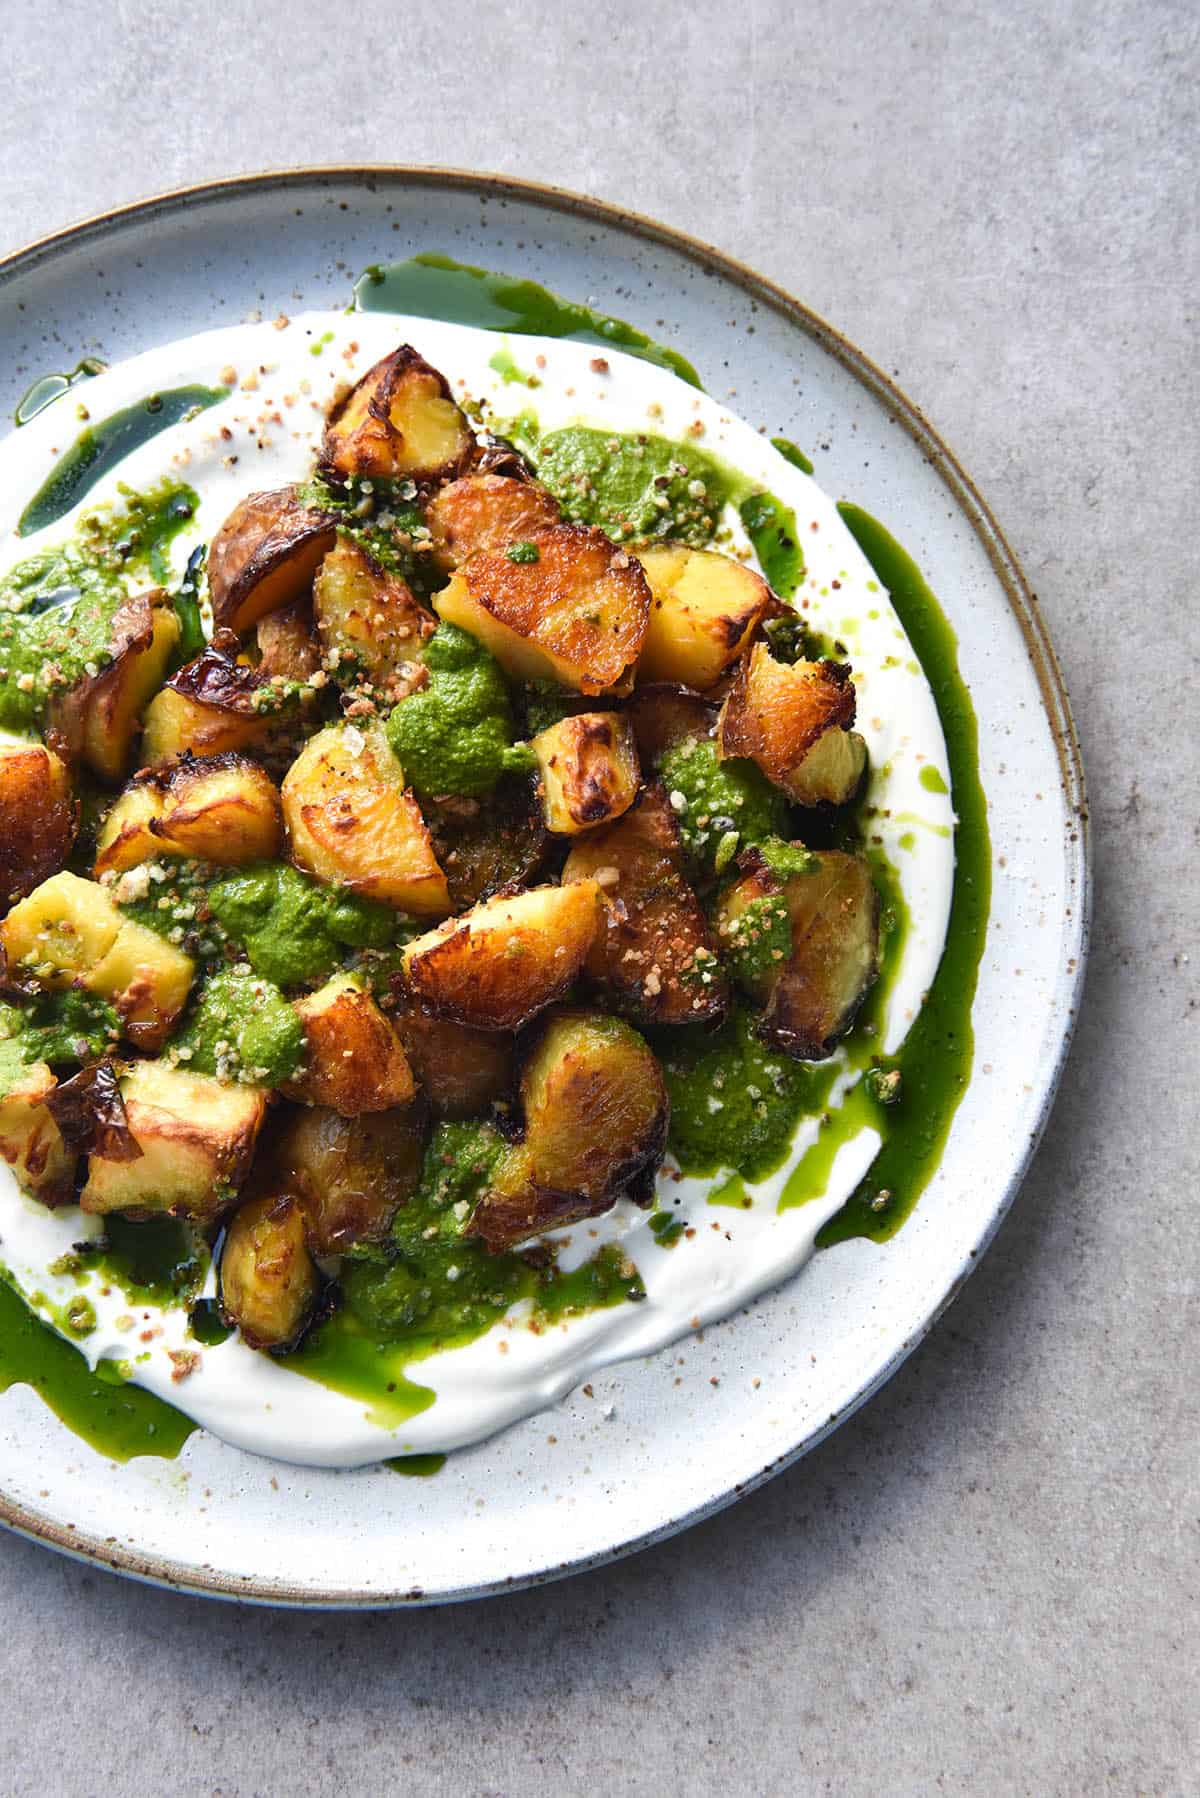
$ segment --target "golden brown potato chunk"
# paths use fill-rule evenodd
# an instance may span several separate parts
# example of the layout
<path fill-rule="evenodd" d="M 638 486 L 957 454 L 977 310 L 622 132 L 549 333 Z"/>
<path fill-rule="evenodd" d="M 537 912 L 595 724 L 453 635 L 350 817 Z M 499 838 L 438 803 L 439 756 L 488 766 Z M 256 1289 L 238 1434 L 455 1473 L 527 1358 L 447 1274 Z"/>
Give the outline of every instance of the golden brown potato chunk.
<path fill-rule="evenodd" d="M 277 678 L 304 684 L 321 665 L 321 648 L 314 633 L 312 607 L 308 600 L 302 597 L 291 604 L 266 614 L 257 621 L 255 639 L 259 655 L 256 671 L 260 681 Z"/>
<path fill-rule="evenodd" d="M 243 634 L 263 615 L 307 597 L 318 565 L 334 544 L 337 518 L 331 513 L 306 503 L 294 486 L 249 495 L 235 507 L 212 542 L 208 558 L 208 584 L 215 626 Z"/>
<path fill-rule="evenodd" d="M 88 677 L 52 705 L 50 721 L 70 751 L 104 781 L 119 781 L 128 764 L 144 707 L 161 684 L 179 637 L 179 622 L 164 593 L 156 591 L 125 600 L 114 615 L 109 645 L 110 661 L 94 676 Z"/>
<path fill-rule="evenodd" d="M 383 1239 L 397 1209 L 414 1193 L 420 1177 L 427 1123 L 427 1110 L 420 1103 L 350 1119 L 321 1106 L 289 1112 L 267 1156 L 267 1178 L 296 1197 L 303 1211 L 310 1250 L 319 1257 L 343 1253 L 355 1243 Z"/>
<path fill-rule="evenodd" d="M 202 759 L 233 751 L 265 749 L 278 729 L 277 720 L 267 713 L 234 710 L 206 703 L 168 686 L 158 692 L 147 708 L 140 757 L 143 767 L 156 768 L 188 753 Z"/>
<path fill-rule="evenodd" d="M 848 666 L 831 661 L 784 663 L 775 661 L 766 645 L 758 643 L 742 665 L 723 706 L 718 728 L 721 757 L 749 757 L 798 804 L 841 803 L 853 795 L 866 762 L 866 746 L 860 735 L 852 731 L 857 701 Z"/>
<path fill-rule="evenodd" d="M 721 898 L 716 919 L 718 936 L 726 936 L 753 902 L 782 897 L 790 916 L 791 950 L 785 960 L 743 984 L 764 1007 L 759 1033 L 796 1059 L 817 1060 L 827 1057 L 850 1026 L 878 971 L 879 902 L 867 861 L 861 856 L 830 850 L 814 854 L 814 872 L 777 879 L 752 851 L 746 856 L 741 876 Z"/>
<path fill-rule="evenodd" d="M 410 346 L 404 345 L 374 365 L 330 411 L 321 451 L 322 468 L 339 482 L 355 477 L 432 481 L 453 474 L 471 454 L 475 442 L 466 420 L 453 399 L 447 381 Z"/>
<path fill-rule="evenodd" d="M 249 1346 L 261 1350 L 294 1348 L 312 1318 L 320 1292 L 320 1277 L 307 1247 L 303 1212 L 291 1196 L 267 1194 L 251 1199 L 238 1210 L 227 1228 L 220 1261 L 220 1307 L 225 1323 L 238 1329 Z"/>
<path fill-rule="evenodd" d="M 49 1065 L 39 1062 L 26 1066 L 9 1086 L 0 1102 L 0 1156 L 11 1168 L 21 1188 L 49 1208 L 73 1202 L 76 1154 L 68 1149 L 44 1100 L 57 1084 Z"/>
<path fill-rule="evenodd" d="M 479 550 L 503 550 L 561 522 L 559 505 L 552 495 L 537 483 L 499 474 L 474 472 L 439 488 L 426 509 L 426 521 L 434 542 L 434 560 L 441 570 L 449 573 Z"/>
<path fill-rule="evenodd" d="M 548 829 L 557 835 L 576 835 L 620 817 L 634 801 L 640 781 L 640 767 L 632 726 L 621 714 L 594 711 L 566 717 L 539 734 L 530 744 L 538 760 L 542 787 L 544 820 Z"/>
<path fill-rule="evenodd" d="M 442 916 L 451 908 L 445 876 L 436 859 L 427 827 L 415 797 L 404 788 L 403 775 L 380 725 L 361 730 L 354 726 L 327 728 L 309 741 L 281 784 L 283 807 L 294 861 L 316 877 L 422 917 Z"/>
<path fill-rule="evenodd" d="M 179 855 L 232 867 L 277 858 L 282 843 L 283 823 L 280 795 L 267 774 L 249 759 L 232 754 L 203 761 L 187 758 L 161 773 L 149 771 L 137 776 L 111 809 L 100 832 L 94 872 L 97 878 L 166 855 Z"/>
<path fill-rule="evenodd" d="M 580 970 L 599 926 L 599 887 L 587 880 L 563 887 L 544 885 L 510 897 L 498 897 L 414 940 L 402 953 L 407 981 L 418 1002 L 439 1015 L 483 1029 L 514 1031 L 566 992 Z"/>
<path fill-rule="evenodd" d="M 85 1212 L 102 1213 L 130 1209 L 168 1213 L 207 1222 L 217 1219 L 235 1197 L 249 1169 L 266 1107 L 265 1094 L 251 1087 L 230 1085 L 156 1061 L 140 1060 L 128 1065 L 121 1082 L 128 1128 L 142 1152 L 137 1159 L 116 1161 L 92 1154 L 80 1203 Z"/>
<path fill-rule="evenodd" d="M 348 538 L 340 538 L 319 567 L 313 586 L 314 611 L 320 638 L 327 652 L 337 655 L 339 676 L 343 660 L 377 686 L 395 675 L 402 664 L 413 659 L 422 644 L 436 629 L 436 618 L 417 601 L 404 581 L 382 570 L 360 546 Z"/>
<path fill-rule="evenodd" d="M 483 1114 L 495 1100 L 507 1098 L 512 1088 L 516 1048 L 511 1037 L 498 1032 L 482 1031 L 427 1014 L 414 1005 L 396 1014 L 393 1020 L 422 1093 L 440 1116 L 455 1120 Z"/>
<path fill-rule="evenodd" d="M 594 1011 L 570 1011 L 552 1017 L 524 1071 L 521 1088 L 525 1115 L 525 1138 L 502 1161 L 492 1184 L 476 1208 L 468 1229 L 494 1251 L 509 1248 L 535 1234 L 607 1210 L 622 1192 L 642 1199 L 661 1161 L 666 1141 L 669 1105 L 659 1064 L 642 1038 L 624 1022 Z"/>
<path fill-rule="evenodd" d="M 290 1097 L 312 1105 L 326 1106 L 348 1118 L 407 1104 L 414 1096 L 414 1081 L 402 1041 L 372 997 L 351 975 L 338 975 L 294 1006 L 305 1031 L 306 1047 L 304 1068 L 283 1089 Z"/>
<path fill-rule="evenodd" d="M 661 544 L 639 550 L 639 559 L 652 594 L 648 627 L 637 670 L 639 682 L 679 682 L 703 692 L 713 686 L 727 668 L 735 662 L 773 600 L 766 582 L 749 567 L 718 552 L 692 549 L 676 544 Z"/>
<path fill-rule="evenodd" d="M 6 965 L 12 974 L 30 978 L 52 991 L 80 985 L 110 1001 L 121 1014 L 127 1036 L 140 1048 L 155 1048 L 165 1040 L 185 1004 L 194 974 L 194 963 L 178 948 L 145 926 L 125 918 L 104 886 L 64 871 L 48 879 L 11 910 L 0 929 Z"/>
<path fill-rule="evenodd" d="M 73 798 L 69 772 L 61 757 L 42 745 L 14 737 L 0 736 L 0 907 L 6 907 L 63 867 L 73 845 L 78 821 L 78 807 Z"/>
<path fill-rule="evenodd" d="M 589 695 L 628 691 L 645 636 L 651 597 L 639 564 L 597 530 L 562 524 L 529 540 L 537 551 L 536 561 L 512 561 L 505 552 L 479 551 L 460 567 L 434 601 L 440 615 L 478 638 L 511 676 L 524 681 L 551 679 Z"/>
<path fill-rule="evenodd" d="M 667 1024 L 714 1022 L 724 1015 L 729 1003 L 729 990 L 704 913 L 684 873 L 684 860 L 676 819 L 659 785 L 647 787 L 636 806 L 611 827 L 589 836 L 573 847 L 562 872 L 563 884 L 581 878 L 597 879 L 602 885 L 606 916 L 586 961 L 587 972 L 621 1009 L 648 1023 Z"/>

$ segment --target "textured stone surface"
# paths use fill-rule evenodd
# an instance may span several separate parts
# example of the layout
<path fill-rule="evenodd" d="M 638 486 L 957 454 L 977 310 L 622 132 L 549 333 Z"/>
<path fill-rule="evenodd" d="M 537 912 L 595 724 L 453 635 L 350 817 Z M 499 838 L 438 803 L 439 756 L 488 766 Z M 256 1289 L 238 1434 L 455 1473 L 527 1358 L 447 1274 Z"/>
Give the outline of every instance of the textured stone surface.
<path fill-rule="evenodd" d="M 497 168 L 595 192 L 707 237 L 799 292 L 898 376 L 965 459 L 1026 563 L 1065 665 L 1084 742 L 1096 830 L 1097 892 L 1093 966 L 1077 1044 L 1047 1140 L 1007 1226 L 953 1310 L 887 1389 L 808 1460 L 727 1514 L 630 1562 L 542 1591 L 438 1614 L 341 1618 L 241 1612 L 122 1584 L 9 1537 L 0 1539 L 0 1789 L 15 1794 L 253 1794 L 391 1790 L 462 1794 L 615 1791 L 1179 1793 L 1196 1789 L 1197 1134 L 1194 1119 L 1197 964 L 1188 960 L 1197 875 L 1196 550 L 1197 19 L 1193 5 L 1071 0 L 1045 6 L 761 0 L 648 9 L 622 0 L 588 12 L 532 0 L 485 12 L 460 0 L 403 11 L 367 0 L 329 29 L 313 0 L 195 10 L 8 0 L 4 44 L 14 78 L 0 122 L 0 248 L 141 192 L 265 164 L 391 159 Z"/>

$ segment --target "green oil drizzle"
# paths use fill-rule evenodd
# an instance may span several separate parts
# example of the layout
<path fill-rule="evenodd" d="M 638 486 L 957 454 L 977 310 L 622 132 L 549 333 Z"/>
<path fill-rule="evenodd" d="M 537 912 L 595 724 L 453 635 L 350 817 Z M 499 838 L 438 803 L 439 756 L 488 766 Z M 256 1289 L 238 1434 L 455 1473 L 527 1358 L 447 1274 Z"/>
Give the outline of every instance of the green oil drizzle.
<path fill-rule="evenodd" d="M 974 1042 L 971 1012 L 985 940 L 991 889 L 991 854 L 986 802 L 978 772 L 978 732 L 974 708 L 958 665 L 956 636 L 915 563 L 883 526 L 858 507 L 843 503 L 838 510 L 883 584 L 931 684 L 948 750 L 953 799 L 958 819 L 954 889 L 945 946 L 935 978 L 897 1056 L 881 1065 L 899 1070 L 903 1084 L 900 1103 L 882 1112 L 884 1141 L 867 1177 L 818 1237 L 820 1247 L 860 1235 L 880 1242 L 892 1236 L 909 1214 L 936 1169 L 955 1113 L 970 1079 Z"/>
<path fill-rule="evenodd" d="M 808 475 L 813 475 L 814 465 L 807 455 L 788 439 L 782 436 L 771 437 L 772 445 L 788 462 Z"/>
<path fill-rule="evenodd" d="M 197 1425 L 154 1395 L 127 1384 L 114 1367 L 90 1370 L 82 1355 L 33 1313 L 7 1282 L 0 1278 L 0 1393 L 17 1384 L 29 1385 L 70 1430 L 103 1455 L 122 1463 L 142 1454 L 173 1460 Z"/>
<path fill-rule="evenodd" d="M 395 1457 L 384 1461 L 382 1465 L 390 1471 L 408 1477 L 427 1478 L 438 1474 L 446 1464 L 447 1455 L 438 1453 L 427 1453 Z"/>
<path fill-rule="evenodd" d="M 697 371 L 686 358 L 626 322 L 560 296 L 540 284 L 461 263 L 445 255 L 424 253 L 402 262 L 368 267 L 355 283 L 353 304 L 356 310 L 407 313 L 517 335 L 538 335 L 615 347 L 671 371 L 696 388 L 701 386 Z"/>
<path fill-rule="evenodd" d="M 532 388 L 540 385 L 538 377 L 521 368 L 508 348 L 504 347 L 496 352 L 489 360 L 489 367 L 499 374 L 505 384 L 517 384 Z"/>
<path fill-rule="evenodd" d="M 715 1187 L 708 1196 L 707 1203 L 712 1206 L 743 1210 L 752 1208 L 752 1200 L 747 1192 L 741 1175 L 734 1173 Z"/>
<path fill-rule="evenodd" d="M 739 515 L 770 587 L 782 598 L 791 599 L 803 579 L 805 564 L 799 541 L 794 512 L 770 492 L 755 492 L 743 499 L 739 507 Z"/>
<path fill-rule="evenodd" d="M 13 416 L 18 427 L 25 425 L 80 381 L 99 375 L 107 367 L 103 361 L 94 357 L 85 357 L 68 373 L 52 373 L 41 377 L 34 381 L 18 403 Z"/>
<path fill-rule="evenodd" d="M 948 789 L 945 781 L 937 768 L 927 763 L 920 771 L 919 778 L 921 786 L 931 793 L 946 794 Z"/>
<path fill-rule="evenodd" d="M 195 412 L 214 405 L 228 396 L 228 390 L 192 385 L 163 392 L 117 412 L 101 422 L 84 430 L 63 456 L 21 514 L 16 535 L 25 537 L 51 524 L 78 504 L 93 486 L 138 447 Z"/>

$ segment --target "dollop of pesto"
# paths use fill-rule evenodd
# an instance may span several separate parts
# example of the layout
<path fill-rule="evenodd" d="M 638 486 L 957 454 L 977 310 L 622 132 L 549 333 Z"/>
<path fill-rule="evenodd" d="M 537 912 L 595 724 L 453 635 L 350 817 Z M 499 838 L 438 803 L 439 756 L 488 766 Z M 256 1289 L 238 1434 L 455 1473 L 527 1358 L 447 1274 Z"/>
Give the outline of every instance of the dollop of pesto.
<path fill-rule="evenodd" d="M 121 508 L 98 508 L 84 516 L 71 539 L 22 561 L 0 579 L 0 727 L 25 732 L 39 725 L 51 700 L 109 663 L 113 615 L 138 581 L 161 584 L 169 578 L 169 546 L 193 517 L 198 500 L 194 490 L 181 484 L 164 483 L 144 492 L 125 492 Z"/>
<path fill-rule="evenodd" d="M 420 796 L 482 797 L 491 791 L 504 774 L 531 770 L 536 760 L 526 745 L 515 744 L 511 705 L 505 681 L 495 660 L 469 633 L 443 622 L 425 646 L 421 657 L 430 674 L 427 684 L 401 701 L 389 715 L 385 732 L 408 782 Z"/>
<path fill-rule="evenodd" d="M 542 435 L 535 453 L 538 479 L 555 495 L 569 520 L 598 527 L 616 541 L 643 541 L 668 538 L 699 548 L 712 541 L 730 492 L 728 477 L 716 462 L 696 447 L 646 433 L 626 434 L 573 426 Z"/>
<path fill-rule="evenodd" d="M 305 1041 L 303 1025 L 275 983 L 248 971 L 235 968 L 218 972 L 205 984 L 195 1009 L 172 1046 L 176 1057 L 191 1071 L 211 1075 L 223 1081 L 277 1087 L 292 1077 L 303 1059 Z"/>
<path fill-rule="evenodd" d="M 721 872 L 739 849 L 758 844 L 768 837 L 782 838 L 787 835 L 788 809 L 784 796 L 772 786 L 753 763 L 742 759 L 720 760 L 713 742 L 697 737 L 668 748 L 660 763 L 660 774 L 669 796 L 693 873 Z"/>
<path fill-rule="evenodd" d="M 787 905 L 782 895 L 765 895 L 754 900 L 730 923 L 721 936 L 722 955 L 735 979 L 753 991 L 769 973 L 786 959 L 791 949 L 791 922 Z"/>
<path fill-rule="evenodd" d="M 264 864 L 223 876 L 207 888 L 205 904 L 228 939 L 242 947 L 255 974 L 282 987 L 300 986 L 322 979 L 342 963 L 349 948 L 386 948 L 394 939 L 398 919 L 390 908 L 325 885 L 284 864 Z"/>
<path fill-rule="evenodd" d="M 0 1003 L 0 1038 L 12 1068 L 42 1060 L 54 1066 L 96 1059 L 112 1049 L 123 1034 L 119 1015 L 107 1001 L 84 991 L 68 990 L 60 992 L 46 993 L 20 1005 Z"/>

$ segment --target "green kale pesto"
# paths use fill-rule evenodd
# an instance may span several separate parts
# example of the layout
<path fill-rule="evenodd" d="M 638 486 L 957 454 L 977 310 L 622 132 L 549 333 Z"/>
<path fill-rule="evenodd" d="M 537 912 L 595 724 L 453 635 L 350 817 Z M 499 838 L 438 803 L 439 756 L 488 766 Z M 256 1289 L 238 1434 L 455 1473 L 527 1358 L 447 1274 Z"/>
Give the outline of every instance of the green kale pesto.
<path fill-rule="evenodd" d="M 390 713 L 386 727 L 387 737 L 408 782 L 420 796 L 456 795 L 478 798 L 490 792 L 504 774 L 532 770 L 536 760 L 526 745 L 515 744 L 512 711 L 507 687 L 496 660 L 471 635 L 449 623 L 442 623 L 424 647 L 421 658 L 429 672 L 428 683 L 404 699 Z"/>
<path fill-rule="evenodd" d="M 123 491 L 120 509 L 98 508 L 84 517 L 68 541 L 24 559 L 0 579 L 0 728 L 26 733 L 43 722 L 49 702 L 109 663 L 113 618 L 124 598 L 140 584 L 163 584 L 170 576 L 170 546 L 192 518 L 198 501 L 192 488 L 168 482 L 141 493 Z"/>
<path fill-rule="evenodd" d="M 712 540 L 730 492 L 728 475 L 716 461 L 697 448 L 649 434 L 628 435 L 575 425 L 540 436 L 534 451 L 538 478 L 558 499 L 568 520 L 598 527 L 617 542 L 670 539 L 701 548 Z"/>
<path fill-rule="evenodd" d="M 391 908 L 321 883 L 285 864 L 262 864 L 220 877 L 207 887 L 206 905 L 227 938 L 242 947 L 255 973 L 280 987 L 297 987 L 321 980 L 342 964 L 349 949 L 384 949 L 393 942 L 398 922 Z"/>
<path fill-rule="evenodd" d="M 233 968 L 216 973 L 204 986 L 194 1010 L 172 1045 L 175 1055 L 191 1071 L 211 1075 L 223 1081 L 277 1087 L 289 1080 L 299 1067 L 304 1055 L 305 1037 L 301 1020 L 275 984 L 259 975 Z"/>
<path fill-rule="evenodd" d="M 725 868 L 738 849 L 757 844 L 769 837 L 784 838 L 788 833 L 788 804 L 780 790 L 772 786 L 753 763 L 738 758 L 720 762 L 713 742 L 697 737 L 668 748 L 660 763 L 660 773 L 677 820 L 692 872 L 702 874 Z"/>
<path fill-rule="evenodd" d="M 753 992 L 771 971 L 785 960 L 791 951 L 791 921 L 786 899 L 781 895 L 765 895 L 754 900 L 724 929 L 720 942 L 722 956 L 735 980 Z"/>
<path fill-rule="evenodd" d="M 69 989 L 61 992 L 46 993 L 24 1002 L 0 1004 L 0 1040 L 8 1052 L 8 1065 L 16 1067 L 13 1050 L 18 1050 L 22 1064 L 44 1061 L 54 1066 L 96 1059 L 111 1051 L 122 1035 L 121 1019 L 110 1003 L 85 991 Z"/>

